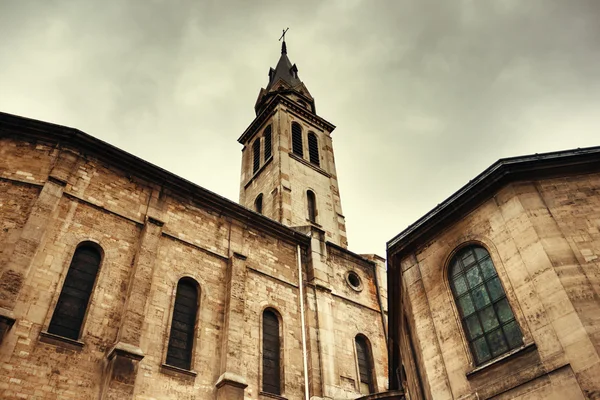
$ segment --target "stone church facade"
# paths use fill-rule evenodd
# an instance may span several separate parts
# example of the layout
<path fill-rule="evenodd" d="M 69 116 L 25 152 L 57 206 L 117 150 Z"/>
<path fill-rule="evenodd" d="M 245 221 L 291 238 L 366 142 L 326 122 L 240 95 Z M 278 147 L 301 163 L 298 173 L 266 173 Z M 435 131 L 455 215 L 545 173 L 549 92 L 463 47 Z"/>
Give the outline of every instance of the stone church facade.
<path fill-rule="evenodd" d="M 238 140 L 243 146 L 239 205 L 78 130 L 7 114 L 0 114 L 0 399 L 350 399 L 388 389 L 386 326 L 387 288 L 384 260 L 374 255 L 359 255 L 348 250 L 331 137 L 334 126 L 316 114 L 314 100 L 299 78 L 296 66 L 290 64 L 284 44 L 278 66 L 269 73 L 269 85 L 261 91 L 255 107 L 257 116 Z"/>
<path fill-rule="evenodd" d="M 395 390 L 404 387 L 409 399 L 599 399 L 600 393 L 600 147 L 595 147 L 500 160 L 433 210 L 388 242 L 388 265 L 390 387 Z"/>

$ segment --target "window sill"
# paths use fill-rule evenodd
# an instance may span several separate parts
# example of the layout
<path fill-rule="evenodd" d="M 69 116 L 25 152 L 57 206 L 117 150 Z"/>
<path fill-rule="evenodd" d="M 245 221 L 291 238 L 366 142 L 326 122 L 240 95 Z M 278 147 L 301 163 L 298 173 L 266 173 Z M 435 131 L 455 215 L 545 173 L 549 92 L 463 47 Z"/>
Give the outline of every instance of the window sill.
<path fill-rule="evenodd" d="M 271 163 L 274 158 L 272 154 L 271 157 L 265 161 L 261 167 L 254 173 L 253 174 L 248 181 L 244 186 L 244 189 L 248 187 L 255 179 L 266 167 L 267 165 Z"/>
<path fill-rule="evenodd" d="M 536 343 L 531 342 L 523 345 L 504 354 L 481 365 L 474 368 L 466 373 L 467 380 L 472 378 L 479 373 L 492 367 L 519 356 L 530 351 L 537 349 Z"/>
<path fill-rule="evenodd" d="M 84 345 L 84 342 L 64 337 L 41 330 L 39 340 L 42 342 L 66 348 L 72 350 L 77 351 L 81 351 Z"/>
<path fill-rule="evenodd" d="M 197 371 L 189 370 L 177 367 L 164 363 L 163 363 L 160 368 L 161 372 L 167 374 L 167 375 L 178 376 L 182 376 L 188 378 L 194 379 L 197 375 Z"/>
<path fill-rule="evenodd" d="M 294 152 L 289 152 L 291 153 L 288 153 L 290 157 L 302 163 L 307 166 L 324 175 L 330 178 L 332 176 L 319 166 L 306 160 L 300 156 L 293 153 Z"/>
<path fill-rule="evenodd" d="M 260 393 L 259 391 L 259 395 L 265 397 L 282 400 L 287 400 L 287 398 L 280 395 L 278 395 L 266 392 L 261 391 Z"/>

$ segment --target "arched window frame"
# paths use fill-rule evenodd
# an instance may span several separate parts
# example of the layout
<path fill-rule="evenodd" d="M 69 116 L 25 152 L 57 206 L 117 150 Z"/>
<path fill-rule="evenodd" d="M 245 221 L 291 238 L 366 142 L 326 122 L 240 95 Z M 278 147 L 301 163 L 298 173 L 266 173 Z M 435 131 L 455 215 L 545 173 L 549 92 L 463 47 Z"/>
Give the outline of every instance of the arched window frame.
<path fill-rule="evenodd" d="M 198 330 L 198 324 L 200 312 L 201 294 L 201 289 L 199 283 L 193 278 L 189 276 L 184 276 L 179 279 L 175 285 L 171 308 L 169 323 L 167 327 L 167 338 L 163 366 L 169 367 L 181 370 L 191 371 L 193 372 L 197 342 Z M 196 306 L 192 332 L 191 337 L 191 347 L 189 350 L 189 365 L 175 365 L 170 358 L 170 347 L 173 336 L 173 331 L 174 327 L 173 322 L 176 310 L 177 302 L 177 296 L 180 283 L 189 284 L 196 290 Z"/>
<path fill-rule="evenodd" d="M 263 134 L 264 138 L 264 145 L 263 143 L 264 151 L 264 158 L 265 162 L 271 158 L 272 156 L 272 129 L 271 125 L 268 125 L 265 129 Z"/>
<path fill-rule="evenodd" d="M 358 391 L 362 394 L 367 394 L 375 393 L 377 385 L 376 384 L 376 379 L 371 342 L 364 334 L 359 333 L 354 338 L 355 357 L 357 376 Z M 362 371 L 361 370 L 361 363 L 360 361 L 361 357 L 359 349 L 359 342 L 363 343 L 365 348 L 364 361 L 367 371 Z M 365 382 L 362 377 L 363 373 L 367 375 L 369 382 Z M 363 382 L 367 385 L 366 393 L 362 386 Z"/>
<path fill-rule="evenodd" d="M 62 280 L 61 289 L 55 295 L 53 303 L 52 312 L 47 320 L 47 327 L 46 332 L 63 338 L 77 342 L 84 336 L 87 319 L 90 311 L 93 298 L 104 259 L 104 251 L 98 243 L 87 240 L 77 244 L 72 254 L 65 274 Z M 69 336 L 60 333 L 57 329 L 60 325 L 56 319 L 61 317 L 57 313 L 63 300 L 63 294 L 65 291 L 65 286 L 71 279 L 70 274 L 76 254 L 83 248 L 88 248 L 93 250 L 98 254 L 99 258 L 96 269 L 94 280 L 89 291 L 86 305 L 83 311 L 81 320 L 78 327 L 71 328 L 78 334 Z"/>
<path fill-rule="evenodd" d="M 261 392 L 282 396 L 283 395 L 285 386 L 284 379 L 285 376 L 284 371 L 284 345 L 283 334 L 284 330 L 282 317 L 278 310 L 270 306 L 264 308 L 261 313 L 260 330 L 261 333 L 260 338 L 260 352 L 261 356 L 260 365 L 260 382 Z M 274 315 L 278 323 L 279 351 L 278 353 L 279 357 L 279 391 L 276 390 L 270 391 L 266 388 L 264 379 L 265 375 L 265 367 L 264 363 L 265 359 L 265 313 L 270 313 Z"/>
<path fill-rule="evenodd" d="M 306 191 L 307 213 L 307 219 L 311 222 L 316 224 L 317 222 L 318 210 L 317 204 L 317 200 L 315 192 L 310 189 Z"/>
<path fill-rule="evenodd" d="M 254 203 L 255 209 L 256 212 L 262 214 L 263 214 L 263 195 L 261 192 L 256 198 Z"/>
<path fill-rule="evenodd" d="M 446 280 L 462 330 L 463 337 L 469 350 L 469 354 L 474 364 L 478 366 L 488 363 L 524 345 L 524 338 L 521 327 L 508 298 L 504 284 L 499 275 L 491 254 L 488 248 L 480 243 L 470 242 L 458 247 L 448 259 L 446 270 Z M 479 307 L 474 303 L 475 299 L 472 296 L 474 312 L 469 312 L 465 317 L 462 302 L 458 301 L 468 293 L 470 296 L 483 286 L 491 303 Z M 507 346 L 505 350 L 498 349 L 493 352 L 489 345 L 488 336 L 499 330 L 503 333 Z M 490 305 L 499 324 L 485 331 L 480 312 L 488 309 Z M 470 262 L 458 272 L 454 273 L 453 268 L 457 260 L 462 260 L 466 252 L 472 252 L 476 262 Z M 483 280 L 470 287 L 466 274 L 472 270 L 476 265 Z M 490 351 L 490 357 L 482 357 L 478 355 L 475 342 L 483 338 Z M 471 336 L 469 325 L 476 314 L 482 333 Z M 503 327 L 513 324 L 516 328 L 513 332 L 511 343 L 510 344 Z M 510 316 L 504 318 L 504 323 L 500 319 L 496 305 L 503 303 L 502 312 L 506 315 L 506 310 L 510 311 Z M 466 290 L 456 288 L 457 277 L 464 275 Z M 489 264 L 493 268 L 493 273 L 489 272 Z M 474 255 L 477 249 L 480 256 Z M 480 268 L 486 268 L 486 272 Z M 501 295 L 497 290 L 501 289 Z M 493 283 L 488 287 L 489 282 Z M 490 292 L 491 287 L 494 293 Z"/>
<path fill-rule="evenodd" d="M 320 166 L 319 143 L 317 135 L 314 132 L 310 131 L 308 133 L 309 161 L 316 166 Z"/>
<path fill-rule="evenodd" d="M 261 151 L 260 138 L 256 138 L 252 146 L 252 168 L 253 174 L 256 174 L 260 168 L 261 160 Z"/>
<path fill-rule="evenodd" d="M 291 126 L 292 138 L 292 153 L 298 156 L 303 158 L 304 153 L 303 148 L 303 130 L 300 124 L 296 122 L 292 122 Z"/>

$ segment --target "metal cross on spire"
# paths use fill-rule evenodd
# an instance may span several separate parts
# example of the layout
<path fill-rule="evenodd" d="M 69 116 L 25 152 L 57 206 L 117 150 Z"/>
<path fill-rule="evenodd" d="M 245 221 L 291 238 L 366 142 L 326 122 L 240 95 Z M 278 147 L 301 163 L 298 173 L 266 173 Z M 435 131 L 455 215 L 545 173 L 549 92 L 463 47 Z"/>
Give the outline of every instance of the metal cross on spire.
<path fill-rule="evenodd" d="M 288 28 L 284 29 L 282 34 L 280 38 L 279 37 L 279 41 L 281 41 L 283 40 L 282 44 L 282 48 L 281 53 L 283 54 L 287 54 L 287 50 L 285 40 L 285 35 L 288 30 L 289 30 L 289 26 Z"/>

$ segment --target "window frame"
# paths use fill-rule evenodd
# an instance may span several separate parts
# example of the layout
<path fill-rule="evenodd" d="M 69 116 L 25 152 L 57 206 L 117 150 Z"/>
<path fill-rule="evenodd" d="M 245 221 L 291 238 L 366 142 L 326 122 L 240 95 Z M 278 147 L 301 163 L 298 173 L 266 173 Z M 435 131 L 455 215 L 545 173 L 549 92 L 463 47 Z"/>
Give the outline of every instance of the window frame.
<path fill-rule="evenodd" d="M 260 213 L 258 214 L 264 215 L 263 213 L 264 207 L 264 203 L 263 201 L 264 197 L 262 193 L 259 193 L 256 197 L 254 202 L 254 206 L 255 212 Z"/>
<path fill-rule="evenodd" d="M 471 365 L 480 368 L 506 356 L 523 347 L 527 343 L 526 336 L 526 331 L 521 323 L 520 319 L 511 303 L 508 290 L 498 272 L 498 264 L 495 262 L 489 247 L 478 241 L 471 241 L 456 247 L 448 257 L 445 270 L 445 281 L 449 295 L 452 301 L 457 321 L 461 328 L 461 338 L 465 345 Z M 459 298 L 463 297 L 468 293 L 470 297 L 476 288 L 484 287 L 490 302 L 478 309 L 475 304 L 475 300 L 472 296 L 474 311 L 464 317 L 462 307 L 458 302 Z M 496 274 L 485 278 L 482 274 L 482 280 L 471 289 L 467 281 L 466 272 L 476 266 L 481 274 L 480 260 L 485 262 L 488 258 L 491 263 Z M 502 336 L 507 346 L 506 350 L 493 355 L 492 347 L 489 343 L 487 336 L 498 330 L 502 332 Z M 511 347 L 502 328 L 514 321 L 521 337 L 520 343 Z M 498 325 L 485 332 L 479 313 L 491 306 Z M 460 272 L 452 274 L 452 269 L 455 262 L 463 254 L 470 250 L 473 254 L 475 261 L 469 264 Z M 479 360 L 474 347 L 474 342 L 483 338 L 490 353 L 490 357 L 484 360 Z M 481 335 L 471 339 L 466 319 L 475 315 L 482 331 Z M 495 305 L 505 300 L 513 319 L 508 319 L 503 323 L 499 317 Z M 487 283 L 495 279 L 499 282 L 503 295 L 492 300 Z M 467 289 L 459 294 L 455 293 L 453 277 L 457 277 L 463 275 Z M 486 251 L 487 256 L 479 258 L 474 254 L 477 247 Z"/>
<path fill-rule="evenodd" d="M 273 155 L 272 136 L 273 138 L 272 131 L 272 125 L 270 124 L 263 130 L 263 135 L 265 139 L 263 142 L 263 148 L 264 158 L 265 162 L 270 159 Z"/>
<path fill-rule="evenodd" d="M 355 356 L 355 362 L 356 366 L 357 378 L 356 382 L 357 389 L 360 394 L 367 395 L 372 394 L 377 392 L 377 386 L 375 369 L 375 365 L 373 355 L 372 346 L 371 342 L 366 335 L 359 333 L 354 336 L 353 340 Z M 358 342 L 359 340 L 363 342 L 365 347 L 366 354 L 365 355 L 368 369 L 367 373 L 369 377 L 370 381 L 368 384 L 369 388 L 369 392 L 365 393 L 361 392 L 361 382 L 362 384 L 360 366 L 358 355 Z"/>
<path fill-rule="evenodd" d="M 315 192 L 311 189 L 307 189 L 305 197 L 306 198 L 306 202 L 307 220 L 314 224 L 318 224 L 317 220 L 318 214 L 317 197 Z M 312 195 L 312 208 L 311 205 L 311 201 L 310 199 Z M 311 218 L 311 213 L 312 215 L 313 218 Z"/>
<path fill-rule="evenodd" d="M 304 158 L 304 142 L 303 138 L 304 134 L 304 131 L 301 125 L 295 121 L 291 121 L 291 149 L 293 154 L 298 157 Z M 294 133 L 295 135 L 294 126 L 298 126 L 298 131 L 295 132 L 299 135 L 299 147 L 295 146 Z M 295 152 L 297 148 L 300 152 Z"/>
<path fill-rule="evenodd" d="M 260 316 L 260 368 L 259 366 L 260 374 L 260 393 L 272 396 L 284 396 L 285 390 L 285 373 L 284 350 L 284 339 L 283 332 L 285 332 L 284 328 L 283 319 L 280 312 L 275 308 L 271 306 L 267 306 L 262 309 Z M 266 311 L 271 313 L 277 318 L 279 333 L 279 393 L 266 392 L 264 386 L 264 343 L 264 318 Z"/>
<path fill-rule="evenodd" d="M 315 166 L 320 167 L 320 154 L 319 139 L 316 133 L 310 130 L 307 135 L 307 140 L 309 156 L 309 162 Z M 314 142 L 314 147 L 310 145 L 313 140 Z"/>
<path fill-rule="evenodd" d="M 251 160 L 252 166 L 252 175 L 255 175 L 260 170 L 261 162 L 261 141 L 259 136 L 258 138 L 256 138 L 252 144 L 252 156 Z"/>
<path fill-rule="evenodd" d="M 195 366 L 197 348 L 199 331 L 198 327 L 200 318 L 200 307 L 202 303 L 202 291 L 199 282 L 193 277 L 186 275 L 180 276 L 174 284 L 172 295 L 169 317 L 165 334 L 166 340 L 164 343 L 164 353 L 162 366 L 175 371 L 191 374 L 195 376 L 194 366 Z M 183 368 L 179 366 L 167 363 L 169 355 L 169 347 L 171 336 L 178 288 L 180 281 L 187 281 L 193 284 L 196 291 L 196 312 L 193 330 L 192 341 L 192 346 L 190 352 L 190 364 L 189 369 Z"/>
<path fill-rule="evenodd" d="M 105 252 L 103 248 L 98 242 L 87 239 L 79 242 L 75 245 L 70 257 L 64 261 L 63 273 L 57 285 L 52 298 L 52 303 L 44 323 L 45 328 L 41 334 L 61 341 L 79 346 L 83 345 L 82 339 L 87 334 L 87 320 L 94 302 L 94 298 L 102 270 L 105 256 Z M 52 321 L 55 313 L 68 276 L 76 251 L 82 247 L 89 247 L 95 249 L 101 257 L 99 261 L 94 282 L 90 291 L 88 300 L 85 311 L 82 318 L 77 339 L 75 339 L 50 332 Z"/>

